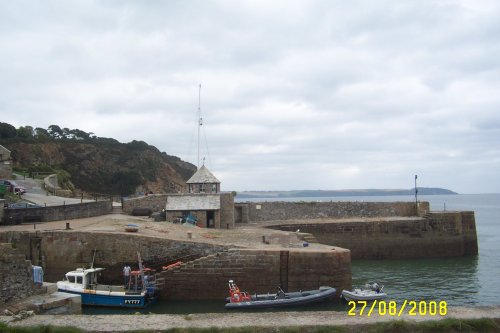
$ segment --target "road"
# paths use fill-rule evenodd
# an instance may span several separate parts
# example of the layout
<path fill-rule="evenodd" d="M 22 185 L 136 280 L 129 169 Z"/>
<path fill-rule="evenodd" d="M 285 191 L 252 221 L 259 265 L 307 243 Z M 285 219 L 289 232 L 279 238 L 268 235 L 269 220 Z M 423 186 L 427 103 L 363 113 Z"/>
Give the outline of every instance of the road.
<path fill-rule="evenodd" d="M 50 195 L 42 188 L 43 180 L 37 179 L 25 178 L 21 175 L 15 175 L 18 177 L 14 180 L 18 185 L 23 187 L 26 189 L 26 193 L 21 197 L 25 200 L 44 206 L 51 206 L 69 204 L 81 203 L 82 201 L 80 198 L 69 198 Z M 83 198 L 83 202 L 90 202 L 94 200 L 84 199 Z"/>

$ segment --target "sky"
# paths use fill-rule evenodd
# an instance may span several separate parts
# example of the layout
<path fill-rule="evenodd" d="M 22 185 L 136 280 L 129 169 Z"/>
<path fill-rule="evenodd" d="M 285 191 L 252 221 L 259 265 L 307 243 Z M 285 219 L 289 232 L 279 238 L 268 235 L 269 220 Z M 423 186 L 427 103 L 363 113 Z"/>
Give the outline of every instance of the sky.
<path fill-rule="evenodd" d="M 19 126 L 47 127 L 53 124 L 127 142 L 142 140 L 171 155 L 198 165 L 198 106 L 203 119 L 200 138 L 200 155 L 226 191 L 323 189 L 412 188 L 417 174 L 417 186 L 446 188 L 462 193 L 500 193 L 500 2 L 495 0 L 349 1 L 335 0 L 167 1 L 17 0 L 0 2 L 0 121 Z"/>

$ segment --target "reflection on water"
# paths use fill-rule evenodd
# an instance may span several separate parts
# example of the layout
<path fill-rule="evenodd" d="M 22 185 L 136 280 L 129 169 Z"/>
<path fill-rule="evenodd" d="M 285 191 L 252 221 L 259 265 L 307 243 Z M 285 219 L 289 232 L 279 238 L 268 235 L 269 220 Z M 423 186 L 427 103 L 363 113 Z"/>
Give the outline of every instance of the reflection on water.
<path fill-rule="evenodd" d="M 401 303 L 405 300 L 426 300 L 445 301 L 451 305 L 459 305 L 484 303 L 484 299 L 480 300 L 478 296 L 480 290 L 477 274 L 478 260 L 476 256 L 472 257 L 437 259 L 393 260 L 376 261 L 358 260 L 352 262 L 352 281 L 353 287 L 362 286 L 367 282 L 375 281 L 384 285 L 390 299 Z"/>

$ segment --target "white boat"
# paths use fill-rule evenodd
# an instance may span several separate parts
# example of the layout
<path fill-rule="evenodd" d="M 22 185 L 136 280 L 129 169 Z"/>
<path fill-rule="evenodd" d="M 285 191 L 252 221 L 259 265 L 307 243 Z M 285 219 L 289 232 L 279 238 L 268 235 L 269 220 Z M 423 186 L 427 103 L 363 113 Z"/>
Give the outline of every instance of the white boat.
<path fill-rule="evenodd" d="M 65 279 L 57 282 L 57 287 L 59 291 L 67 292 L 81 295 L 81 301 L 82 305 L 116 307 L 143 308 L 156 301 L 158 295 L 158 291 L 154 283 L 151 279 L 147 279 L 139 255 L 139 264 L 140 270 L 131 272 L 131 279 L 128 286 L 118 285 L 106 285 L 98 282 L 98 277 L 105 268 L 96 268 L 92 267 L 87 269 L 82 268 L 78 268 L 65 274 Z"/>
<path fill-rule="evenodd" d="M 387 294 L 383 290 L 384 286 L 380 286 L 376 283 L 371 284 L 366 284 L 363 289 L 357 288 L 352 291 L 344 290 L 341 293 L 341 297 L 347 301 L 368 301 L 381 300 L 386 298 Z"/>

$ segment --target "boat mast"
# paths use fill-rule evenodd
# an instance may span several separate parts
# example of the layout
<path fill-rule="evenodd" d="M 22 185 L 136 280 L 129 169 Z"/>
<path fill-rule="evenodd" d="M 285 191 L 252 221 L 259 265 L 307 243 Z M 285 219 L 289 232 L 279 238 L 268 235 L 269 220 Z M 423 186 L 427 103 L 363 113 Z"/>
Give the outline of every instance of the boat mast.
<path fill-rule="evenodd" d="M 198 136 L 197 159 L 197 164 L 198 170 L 200 167 L 200 133 L 201 127 L 203 124 L 203 119 L 201 115 L 201 82 L 199 85 L 199 96 L 198 115 Z"/>
<path fill-rule="evenodd" d="M 92 262 L 91 264 L 91 268 L 93 268 L 94 264 L 95 257 L 96 253 L 96 247 L 94 250 Z"/>
<path fill-rule="evenodd" d="M 140 252 L 137 252 L 138 259 L 138 263 L 140 274 L 142 285 L 144 290 L 146 287 L 144 281 L 144 271 L 141 257 Z"/>

